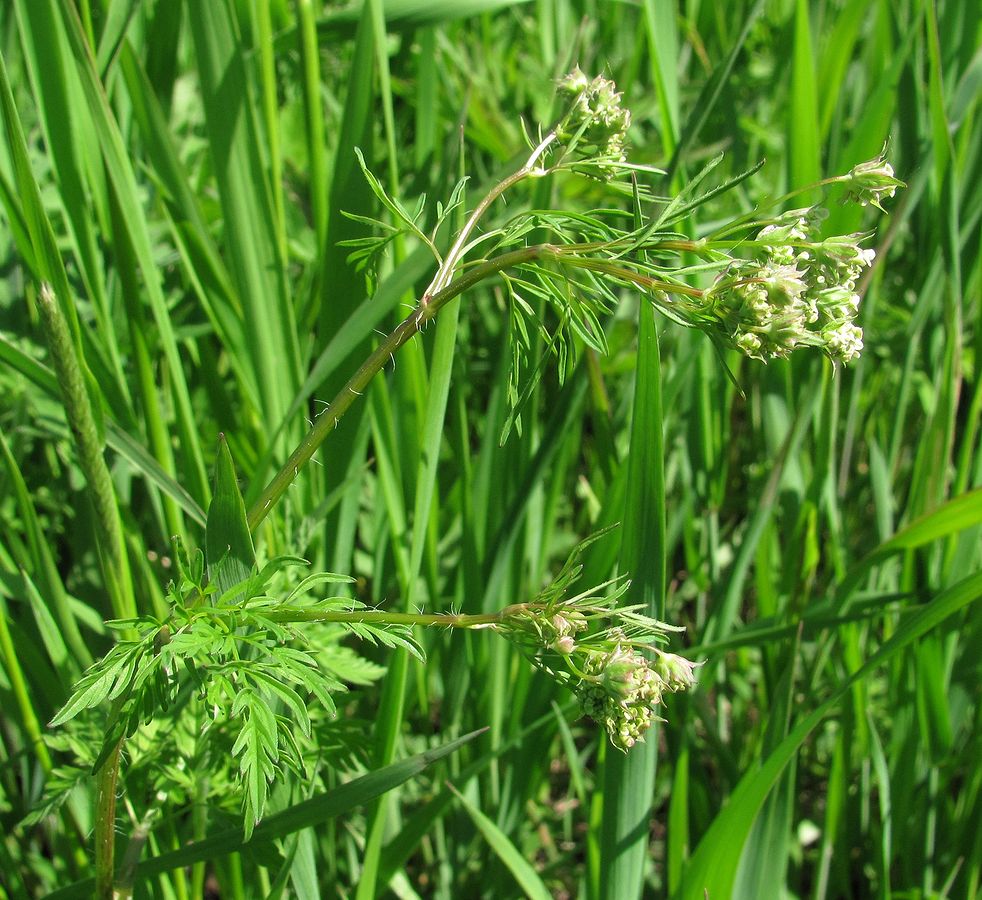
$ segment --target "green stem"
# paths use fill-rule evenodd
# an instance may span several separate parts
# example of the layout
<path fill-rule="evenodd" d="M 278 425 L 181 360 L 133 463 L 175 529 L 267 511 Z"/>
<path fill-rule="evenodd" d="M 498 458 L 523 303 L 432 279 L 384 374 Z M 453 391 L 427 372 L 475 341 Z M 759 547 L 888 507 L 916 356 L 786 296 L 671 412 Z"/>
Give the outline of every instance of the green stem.
<path fill-rule="evenodd" d="M 538 245 L 509 252 L 476 266 L 421 302 L 371 353 L 329 404 L 318 416 L 310 430 L 282 467 L 265 488 L 248 512 L 248 526 L 254 531 L 327 437 L 337 426 L 341 418 L 377 374 L 401 347 L 416 335 L 451 300 L 491 275 L 508 268 L 556 253 L 557 248 L 550 245 Z"/>
<path fill-rule="evenodd" d="M 521 168 L 494 186 L 472 212 L 414 311 L 398 325 L 363 363 L 328 406 L 319 415 L 314 425 L 247 513 L 250 530 L 255 530 L 333 429 L 355 399 L 392 356 L 424 327 L 446 303 L 484 278 L 509 266 L 535 258 L 544 248 L 530 248 L 513 252 L 478 266 L 466 275 L 452 282 L 454 273 L 467 247 L 467 240 L 481 218 L 494 201 L 513 185 L 534 174 L 545 174 L 546 170 L 539 170 L 538 162 L 558 136 L 553 130 L 541 141 Z"/>
<path fill-rule="evenodd" d="M 705 291 L 681 283 L 664 281 L 647 276 L 604 259 L 597 259 L 575 255 L 571 256 L 566 253 L 570 250 L 580 251 L 579 245 L 573 245 L 557 249 L 557 256 L 561 264 L 573 268 L 577 268 L 600 272 L 637 286 L 647 291 L 659 291 L 667 293 L 679 294 L 700 299 L 705 296 Z"/>
<path fill-rule="evenodd" d="M 521 168 L 495 185 L 475 208 L 461 230 L 414 311 L 394 329 L 362 364 L 327 407 L 320 413 L 311 429 L 248 511 L 248 526 L 254 531 L 298 475 L 359 395 L 393 355 L 422 329 L 448 302 L 491 274 L 550 255 L 568 265 L 603 271 L 646 289 L 702 297 L 702 291 L 682 285 L 658 281 L 601 260 L 591 260 L 574 254 L 602 249 L 601 245 L 588 244 L 559 247 L 545 244 L 516 250 L 480 264 L 454 280 L 454 276 L 468 248 L 468 240 L 485 212 L 505 191 L 526 178 L 547 175 L 552 169 L 540 166 L 540 161 L 559 138 L 554 128 L 540 141 Z M 662 249 L 681 250 L 694 249 L 688 242 L 661 241 Z"/>
<path fill-rule="evenodd" d="M 95 820 L 95 861 L 96 897 L 100 900 L 113 900 L 115 829 L 116 792 L 122 743 L 120 739 L 97 774 L 97 790 Z"/>
<path fill-rule="evenodd" d="M 763 210 L 771 208 L 781 208 L 790 200 L 797 196 L 835 184 L 849 181 L 848 175 L 841 175 L 824 178 L 816 182 L 792 190 L 776 198 L 767 200 L 759 203 L 751 211 L 727 224 L 725 227 L 714 233 L 708 242 L 715 245 L 721 243 L 720 239 L 724 236 L 741 230 L 753 226 Z M 741 241 L 730 242 L 733 246 L 740 245 Z"/>
<path fill-rule="evenodd" d="M 498 197 L 514 185 L 535 173 L 546 174 L 546 170 L 539 170 L 538 162 L 552 143 L 558 138 L 554 129 L 541 141 L 521 168 L 494 186 L 475 208 L 458 235 L 433 280 L 424 295 L 420 305 L 426 305 L 430 300 L 431 295 L 448 286 L 455 270 L 466 248 L 468 238 L 486 211 Z"/>
<path fill-rule="evenodd" d="M 393 612 L 378 610 L 319 610 L 315 608 L 280 608 L 263 614 L 264 618 L 278 623 L 297 622 L 312 622 L 353 624 L 438 626 L 462 629 L 484 628 L 499 624 L 509 617 L 526 609 L 528 604 L 515 604 L 493 613 L 481 614 L 417 614 Z"/>
<path fill-rule="evenodd" d="M 540 244 L 511 251 L 477 265 L 447 284 L 440 273 L 452 271 L 452 264 L 464 247 L 459 238 L 440 270 L 416 307 L 371 353 L 323 411 L 319 414 L 310 430 L 248 511 L 247 519 L 250 530 L 254 531 L 298 476 L 300 471 L 339 423 L 340 419 L 394 354 L 426 326 L 447 303 L 490 276 L 507 269 L 543 259 L 552 259 L 562 265 L 602 272 L 636 285 L 644 290 L 702 298 L 706 292 L 686 285 L 654 279 L 607 260 L 585 257 L 579 254 L 595 249 L 593 244 L 558 246 L 550 244 Z M 479 214 L 510 185 L 535 171 L 533 155 L 528 164 L 493 189 L 475 211 L 460 235 L 463 239 L 476 222 Z M 434 286 L 443 285 L 431 293 Z"/>
<path fill-rule="evenodd" d="M 113 483 L 104 455 L 104 443 L 97 427 L 85 382 L 80 355 L 70 334 L 67 321 L 49 284 L 42 284 L 38 300 L 42 323 L 63 398 L 67 419 L 74 438 L 80 464 L 96 514 L 96 540 L 103 577 L 116 618 L 136 617 L 131 575 Z M 95 858 L 97 898 L 111 898 L 113 890 L 116 790 L 122 744 L 120 739 L 97 774 L 97 804 L 95 822 Z"/>

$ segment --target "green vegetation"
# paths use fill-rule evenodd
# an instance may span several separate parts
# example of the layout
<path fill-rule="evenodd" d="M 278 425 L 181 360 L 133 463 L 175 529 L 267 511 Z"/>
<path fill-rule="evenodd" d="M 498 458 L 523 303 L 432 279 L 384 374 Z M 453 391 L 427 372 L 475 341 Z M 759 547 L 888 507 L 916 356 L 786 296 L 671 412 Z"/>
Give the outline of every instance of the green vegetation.
<path fill-rule="evenodd" d="M 0 10 L 0 896 L 397 897 L 974 898 L 982 891 L 982 447 L 979 440 L 982 267 L 982 21 L 969 0 L 630 3 L 368 0 L 345 9 L 287 0 L 10 0 Z"/>

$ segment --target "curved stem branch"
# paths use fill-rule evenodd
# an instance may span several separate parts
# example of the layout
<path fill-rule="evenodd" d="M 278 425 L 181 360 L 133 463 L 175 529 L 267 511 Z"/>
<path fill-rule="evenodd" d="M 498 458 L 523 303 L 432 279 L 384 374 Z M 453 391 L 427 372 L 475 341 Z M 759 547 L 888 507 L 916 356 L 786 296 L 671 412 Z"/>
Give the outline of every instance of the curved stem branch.
<path fill-rule="evenodd" d="M 448 302 L 487 278 L 504 270 L 543 259 L 551 259 L 562 265 L 604 272 L 648 291 L 659 291 L 699 298 L 705 294 L 701 290 L 673 282 L 664 282 L 641 274 L 610 260 L 592 259 L 578 254 L 595 249 L 593 244 L 558 246 L 550 244 L 539 244 L 504 253 L 499 256 L 476 265 L 432 294 L 426 294 L 413 311 L 376 347 L 328 405 L 316 418 L 310 430 L 248 511 L 247 519 L 250 530 L 254 531 L 282 496 L 330 433 L 336 428 L 344 414 L 396 352 L 425 327 Z M 532 160 L 515 175 L 531 170 Z M 453 259 L 452 252 L 447 258 L 448 265 Z"/>
<path fill-rule="evenodd" d="M 526 163 L 518 170 L 494 186 L 475 208 L 459 233 L 433 280 L 421 299 L 421 306 L 431 302 L 431 296 L 448 285 L 459 262 L 470 236 L 480 219 L 495 200 L 511 187 L 537 171 L 539 161 L 548 148 L 557 138 L 556 131 L 551 131 L 533 151 Z"/>
<path fill-rule="evenodd" d="M 342 416 L 394 354 L 420 331 L 451 300 L 491 275 L 506 269 L 541 257 L 556 250 L 550 245 L 538 245 L 509 252 L 474 267 L 431 296 L 426 304 L 421 303 L 372 352 L 324 410 L 319 414 L 310 430 L 249 510 L 247 518 L 250 529 L 255 530 L 330 433 L 336 428 Z"/>

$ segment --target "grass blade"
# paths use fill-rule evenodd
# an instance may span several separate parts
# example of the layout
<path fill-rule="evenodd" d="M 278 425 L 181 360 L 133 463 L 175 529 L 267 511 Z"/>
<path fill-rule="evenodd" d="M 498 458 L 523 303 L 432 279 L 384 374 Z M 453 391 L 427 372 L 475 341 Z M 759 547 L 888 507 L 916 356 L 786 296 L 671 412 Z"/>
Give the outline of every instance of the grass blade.
<path fill-rule="evenodd" d="M 290 835 L 302 829 L 320 825 L 353 809 L 368 803 L 422 772 L 436 762 L 448 756 L 478 736 L 479 732 L 474 732 L 441 746 L 366 774 L 333 790 L 320 794 L 269 817 L 256 827 L 249 841 L 244 841 L 241 827 L 224 830 L 178 850 L 162 854 L 137 865 L 136 876 L 144 878 L 188 866 L 198 861 L 211 860 L 249 848 L 252 853 L 262 846 Z M 49 894 L 50 900 L 69 900 L 91 896 L 93 881 L 84 881 L 69 886 Z"/>
<path fill-rule="evenodd" d="M 879 667 L 949 617 L 982 597 L 982 574 L 977 574 L 962 581 L 940 594 L 904 620 L 890 639 L 813 711 L 796 724 L 789 734 L 759 768 L 746 774 L 724 808 L 700 842 L 685 872 L 683 884 L 677 896 L 686 900 L 702 900 L 707 890 L 710 896 L 730 896 L 742 848 L 759 810 L 786 767 L 795 756 L 810 733 L 848 693 L 854 685 L 861 682 Z"/>

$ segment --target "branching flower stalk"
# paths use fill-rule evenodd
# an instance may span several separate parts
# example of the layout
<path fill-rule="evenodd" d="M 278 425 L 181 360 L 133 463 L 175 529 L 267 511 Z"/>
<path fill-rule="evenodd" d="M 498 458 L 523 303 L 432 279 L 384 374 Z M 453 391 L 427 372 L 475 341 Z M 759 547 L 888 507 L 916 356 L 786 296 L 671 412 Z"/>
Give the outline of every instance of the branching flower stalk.
<path fill-rule="evenodd" d="M 489 629 L 518 645 L 531 663 L 578 696 L 583 713 L 604 726 L 613 745 L 625 752 L 640 740 L 657 717 L 656 712 L 665 694 L 687 689 L 694 684 L 696 664 L 652 645 L 668 632 L 679 630 L 641 614 L 640 607 L 616 607 L 616 602 L 629 584 L 607 597 L 593 594 L 610 586 L 609 582 L 573 599 L 546 597 L 532 602 L 514 604 L 490 614 L 414 614 L 372 610 L 322 610 L 315 607 L 277 607 L 266 614 L 270 621 L 282 624 L 308 622 L 332 623 L 349 627 L 366 624 L 393 627 L 440 627 L 466 630 Z M 655 657 L 650 662 L 646 651 Z"/>
<path fill-rule="evenodd" d="M 440 265 L 414 311 L 395 328 L 367 359 L 319 416 L 308 434 L 263 491 L 248 513 L 249 526 L 254 531 L 341 419 L 353 401 L 396 352 L 417 333 L 452 299 L 492 275 L 536 258 L 536 247 L 500 256 L 455 279 L 455 274 L 470 246 L 469 240 L 479 222 L 494 202 L 513 186 L 530 177 L 544 177 L 565 168 L 581 167 L 585 171 L 602 171 L 624 162 L 624 142 L 631 114 L 621 106 L 621 97 L 610 80 L 600 77 L 589 80 L 578 69 L 560 83 L 560 90 L 572 97 L 572 103 L 560 122 L 538 141 L 527 160 L 519 169 L 496 184 L 475 207 L 444 258 L 440 258 L 432 241 L 421 234 L 413 221 L 407 223 L 434 251 Z M 403 208 L 385 196 L 382 202 L 399 216 Z M 549 151 L 558 148 L 558 156 L 547 165 L 541 161 Z M 382 187 L 370 177 L 368 182 L 378 194 Z"/>
<path fill-rule="evenodd" d="M 820 208 L 801 209 L 762 220 L 751 216 L 738 219 L 707 240 L 691 241 L 669 229 L 679 210 L 669 201 L 654 222 L 634 231 L 619 230 L 608 218 L 537 211 L 519 215 L 504 226 L 475 237 L 474 232 L 494 201 L 521 181 L 567 171 L 608 182 L 620 190 L 630 189 L 625 177 L 659 171 L 627 162 L 624 151 L 631 118 L 612 82 L 600 76 L 590 79 L 577 69 L 559 83 L 571 105 L 560 121 L 535 143 L 523 166 L 496 184 L 475 207 L 444 257 L 437 252 L 434 237 L 421 232 L 417 219 L 391 198 L 362 164 L 369 184 L 402 227 L 376 223 L 390 238 L 348 242 L 379 248 L 401 229 L 415 234 L 433 250 L 439 268 L 415 308 L 376 348 L 318 416 L 311 429 L 248 511 L 249 528 L 256 529 L 355 401 L 400 348 L 424 328 L 449 301 L 494 275 L 504 279 L 518 316 L 529 314 L 518 288 L 544 296 L 578 335 L 600 351 L 605 350 L 598 317 L 614 305 L 613 286 L 638 289 L 664 314 L 680 324 L 705 330 L 717 343 L 762 361 L 783 357 L 800 345 L 820 348 L 835 362 L 850 362 L 862 348 L 862 330 L 854 323 L 860 305 L 855 283 L 862 269 L 873 263 L 874 251 L 860 247 L 866 234 L 821 238 L 818 232 L 823 213 Z M 818 185 L 844 187 L 847 199 L 878 207 L 902 184 L 882 155 Z M 522 238 L 534 228 L 555 231 L 557 242 L 528 247 Z M 688 280 L 710 270 L 718 273 L 710 288 L 697 288 Z M 481 244 L 502 252 L 470 263 L 466 258 Z M 689 252 L 704 260 L 700 267 L 681 268 L 678 253 Z M 576 281 L 576 271 L 588 275 L 585 282 Z M 356 252 L 351 258 L 365 258 L 371 252 Z"/>
<path fill-rule="evenodd" d="M 417 627 L 491 631 L 514 643 L 531 664 L 577 695 L 584 713 L 603 725 L 613 745 L 624 752 L 644 737 L 666 694 L 692 686 L 696 666 L 658 647 L 675 628 L 644 615 L 639 607 L 618 605 L 630 584 L 622 578 L 573 594 L 572 587 L 582 572 L 579 556 L 602 532 L 577 546 L 556 578 L 531 601 L 511 604 L 491 614 L 403 613 L 370 608 L 348 597 L 311 598 L 312 591 L 325 582 L 351 582 L 351 578 L 323 573 L 308 576 L 287 593 L 273 589 L 285 569 L 304 561 L 280 557 L 221 595 L 203 578 L 204 566 L 179 559 L 181 578 L 169 588 L 170 614 L 165 618 L 147 616 L 108 623 L 138 637 L 120 642 L 85 674 L 52 725 L 61 725 L 108 700 L 114 705 L 100 757 L 103 771 L 118 770 L 121 743 L 162 707 L 178 708 L 189 703 L 188 687 L 193 687 L 208 718 L 215 722 L 233 719 L 241 729 L 231 752 L 240 759 L 244 784 L 243 805 L 246 838 L 263 814 L 270 780 L 282 765 L 302 771 L 302 755 L 296 743 L 296 728 L 310 738 L 310 721 L 302 691 L 316 697 L 329 712 L 335 712 L 333 695 L 346 689 L 342 683 L 318 665 L 315 623 L 330 626 L 363 640 L 405 650 L 422 659 L 422 652 L 411 631 Z M 100 813 L 110 814 L 109 797 L 99 789 Z M 282 704 L 288 714 L 278 716 L 270 711 Z"/>
<path fill-rule="evenodd" d="M 510 396 L 513 421 L 528 390 L 518 391 L 518 373 L 530 329 L 542 332 L 563 376 L 572 336 L 599 352 L 606 350 L 601 318 L 614 310 L 622 287 L 639 293 L 675 323 L 704 330 L 717 345 L 765 362 L 805 345 L 820 349 L 837 364 L 850 362 L 862 349 L 857 281 L 875 253 L 861 246 L 867 235 L 822 236 L 822 209 L 813 206 L 761 219 L 756 210 L 700 240 L 691 240 L 672 227 L 726 185 L 694 199 L 690 196 L 712 165 L 679 198 L 658 198 L 636 182 L 636 175 L 658 171 L 629 163 L 624 152 L 631 118 L 612 82 L 575 71 L 559 83 L 569 108 L 553 127 L 529 142 L 531 153 L 519 168 L 496 184 L 475 207 L 443 257 L 437 249 L 437 231 L 464 194 L 460 181 L 429 235 L 417 225 L 424 204 L 412 215 L 386 193 L 358 156 L 368 183 L 398 224 L 370 220 L 384 235 L 351 241 L 353 260 L 364 263 L 400 232 L 410 232 L 434 252 L 438 269 L 413 311 L 383 339 L 315 420 L 310 430 L 244 517 L 236 487 L 237 521 L 246 535 L 255 531 L 347 411 L 391 358 L 453 299 L 493 276 L 506 287 L 515 338 Z M 308 599 L 313 586 L 347 577 L 317 572 L 283 596 L 269 588 L 279 571 L 304 561 L 279 558 L 220 595 L 199 553 L 180 564 L 181 578 L 169 588 L 171 615 L 166 619 L 122 615 L 112 624 L 125 638 L 83 676 L 53 726 L 110 701 L 112 713 L 96 768 L 100 773 L 97 843 L 100 847 L 100 895 L 109 896 L 116 779 L 122 742 L 164 706 L 186 704 L 188 677 L 215 722 L 222 715 L 239 729 L 230 755 L 239 761 L 246 838 L 263 813 L 270 783 L 281 765 L 303 768 L 296 732 L 310 739 L 309 695 L 333 713 L 332 694 L 345 687 L 319 664 L 305 632 L 314 622 L 339 627 L 358 638 L 422 655 L 410 629 L 421 627 L 492 630 L 516 645 L 533 665 L 577 695 L 584 712 L 603 726 L 613 746 L 625 752 L 643 738 L 667 694 L 693 686 L 697 665 L 658 647 L 675 628 L 645 616 L 637 606 L 617 606 L 629 583 L 615 580 L 570 597 L 579 569 L 575 552 L 553 583 L 533 600 L 486 614 L 409 614 L 368 608 L 349 598 Z M 582 213 L 528 210 L 479 235 L 478 227 L 495 201 L 520 182 L 562 172 L 585 175 L 646 203 L 653 211 L 641 228 L 621 226 L 629 218 L 611 209 Z M 845 189 L 846 199 L 877 207 L 901 185 L 882 155 L 820 185 Z M 540 299 L 558 322 L 551 332 L 525 296 Z M 531 246 L 525 240 L 533 231 L 550 239 Z M 85 395 L 81 379 L 74 378 L 74 395 Z M 684 266 L 682 254 L 699 262 Z"/>

